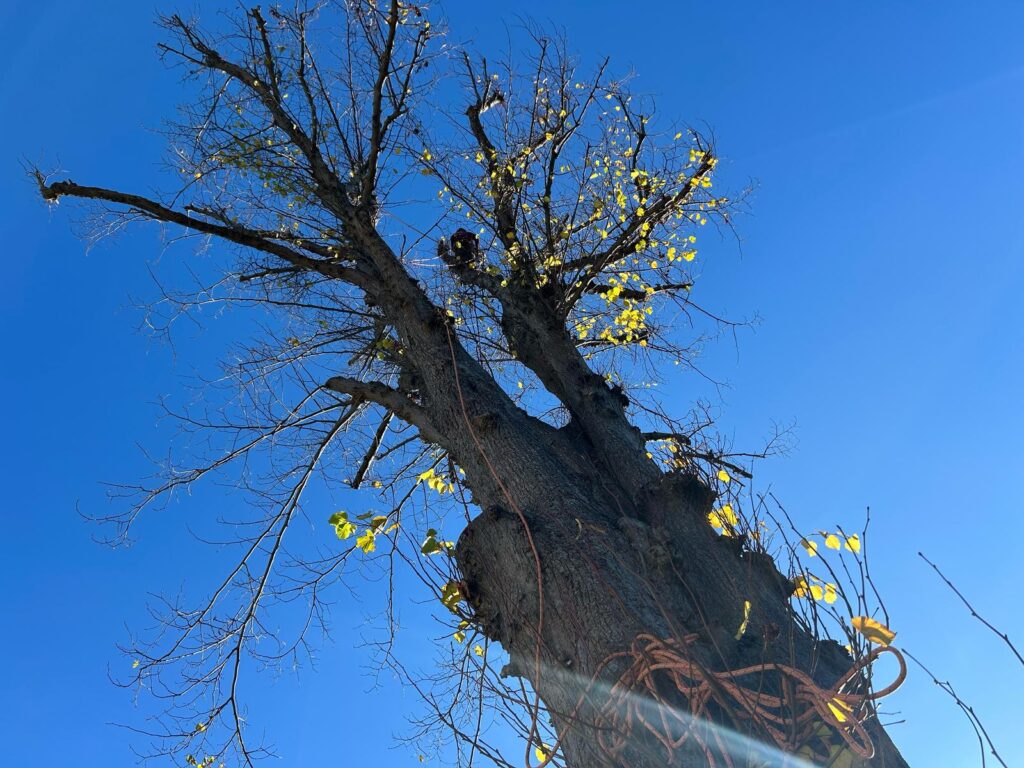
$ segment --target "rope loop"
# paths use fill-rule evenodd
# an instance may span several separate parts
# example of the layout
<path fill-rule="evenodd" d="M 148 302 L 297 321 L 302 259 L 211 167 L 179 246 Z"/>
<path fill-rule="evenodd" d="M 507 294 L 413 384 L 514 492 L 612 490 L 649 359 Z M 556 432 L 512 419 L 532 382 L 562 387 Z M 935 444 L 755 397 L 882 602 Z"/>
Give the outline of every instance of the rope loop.
<path fill-rule="evenodd" d="M 713 746 L 729 768 L 733 765 L 718 730 L 701 727 L 708 722 L 708 707 L 712 702 L 738 722 L 750 723 L 753 731 L 767 736 L 780 750 L 791 753 L 807 749 L 817 757 L 834 755 L 832 734 L 837 734 L 847 749 L 868 760 L 874 755 L 874 746 L 864 725 L 872 710 L 870 703 L 893 692 L 904 682 L 907 670 L 904 658 L 896 648 L 879 646 L 863 657 L 829 689 L 819 686 L 810 676 L 795 667 L 776 663 L 764 663 L 729 671 L 711 672 L 694 660 L 691 648 L 699 636 L 694 633 L 676 641 L 643 634 L 636 636 L 629 650 L 610 655 L 600 667 L 622 659 L 630 663 L 612 687 L 598 714 L 598 740 L 603 751 L 613 758 L 624 750 L 634 729 L 640 726 L 666 749 L 669 764 L 681 745 L 692 739 L 705 754 L 710 766 L 717 766 Z M 889 685 L 877 691 L 861 693 L 862 672 L 885 653 L 893 655 L 899 664 L 898 677 Z M 742 685 L 741 679 L 770 672 L 779 674 L 781 696 L 764 692 L 760 679 L 751 686 Z M 677 690 L 689 704 L 689 711 L 681 711 L 665 698 L 665 690 Z M 713 745 L 701 733 L 711 733 Z"/>

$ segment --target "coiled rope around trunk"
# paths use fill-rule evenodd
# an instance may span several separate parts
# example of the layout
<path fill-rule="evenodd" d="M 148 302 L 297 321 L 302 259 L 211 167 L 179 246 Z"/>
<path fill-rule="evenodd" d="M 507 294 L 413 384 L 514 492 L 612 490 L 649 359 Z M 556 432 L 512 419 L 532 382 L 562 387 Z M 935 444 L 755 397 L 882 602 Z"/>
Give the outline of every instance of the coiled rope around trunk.
<path fill-rule="evenodd" d="M 700 732 L 702 724 L 708 722 L 708 706 L 712 702 L 738 722 L 751 723 L 754 731 L 768 737 L 780 750 L 792 753 L 808 748 L 819 758 L 835 754 L 828 742 L 829 732 L 821 728 L 823 722 L 845 743 L 845 747 L 864 758 L 872 758 L 875 748 L 863 724 L 872 711 L 868 704 L 895 691 L 906 677 L 906 663 L 900 651 L 890 647 L 877 647 L 862 658 L 830 688 L 823 688 L 804 672 L 789 665 L 765 663 L 728 671 L 711 672 L 693 660 L 690 648 L 699 636 L 691 633 L 681 640 L 663 639 L 645 634 L 637 635 L 629 650 L 610 655 L 600 667 L 625 659 L 631 663 L 614 684 L 597 717 L 598 741 L 603 751 L 613 758 L 624 750 L 636 726 L 646 729 L 666 750 L 669 764 L 675 752 L 691 738 L 704 751 L 710 766 L 716 766 L 715 753 L 721 755 L 727 767 L 733 765 L 717 729 L 707 729 L 715 744 L 709 745 Z M 880 690 L 863 693 L 848 690 L 862 681 L 861 673 L 885 652 L 894 655 L 900 666 L 896 680 Z M 743 686 L 740 679 L 770 672 L 779 673 L 782 696 L 768 694 L 758 688 Z M 664 693 L 668 687 L 676 689 L 689 704 L 689 712 L 680 711 L 676 701 L 667 701 Z"/>

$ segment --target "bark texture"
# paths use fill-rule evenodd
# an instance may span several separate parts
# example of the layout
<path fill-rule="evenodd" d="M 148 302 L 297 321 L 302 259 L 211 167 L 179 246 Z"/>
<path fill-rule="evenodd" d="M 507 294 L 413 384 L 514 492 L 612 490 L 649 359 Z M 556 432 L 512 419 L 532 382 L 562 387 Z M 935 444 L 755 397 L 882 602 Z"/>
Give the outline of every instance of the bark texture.
<path fill-rule="evenodd" d="M 771 662 L 799 666 L 826 688 L 851 668 L 853 661 L 836 643 L 817 643 L 796 622 L 788 603 L 792 588 L 768 557 L 742 550 L 736 540 L 717 536 L 706 522 L 714 496 L 697 477 L 676 474 L 658 475 L 643 488 L 625 487 L 605 471 L 599 458 L 588 455 L 585 438 L 569 427 L 553 441 L 522 436 L 515 442 L 530 448 L 513 463 L 531 479 L 522 495 L 480 494 L 477 499 L 484 511 L 467 528 L 458 541 L 457 555 L 470 603 L 484 632 L 507 648 L 512 658 L 507 674 L 528 678 L 553 714 L 569 766 L 664 766 L 673 760 L 662 745 L 638 727 L 631 733 L 627 747 L 610 756 L 598 741 L 599 709 L 625 662 L 602 666 L 604 659 L 629 648 L 638 635 L 677 639 L 696 633 L 693 658 L 712 672 Z M 907 765 L 881 728 L 871 725 L 876 754 L 872 760 L 857 759 L 849 765 L 896 768 Z M 757 739 L 765 736 L 755 727 L 714 706 L 709 712 L 726 726 Z M 675 756 L 676 765 L 709 765 L 710 759 L 692 742 Z M 743 619 L 744 600 L 751 603 L 750 621 L 741 639 L 734 637 Z M 667 690 L 664 698 L 688 710 L 688 702 Z M 768 690 L 779 683 L 767 672 L 761 684 Z M 538 590 L 534 549 L 540 562 L 541 584 Z M 496 461 L 505 467 L 511 463 L 507 454 Z"/>

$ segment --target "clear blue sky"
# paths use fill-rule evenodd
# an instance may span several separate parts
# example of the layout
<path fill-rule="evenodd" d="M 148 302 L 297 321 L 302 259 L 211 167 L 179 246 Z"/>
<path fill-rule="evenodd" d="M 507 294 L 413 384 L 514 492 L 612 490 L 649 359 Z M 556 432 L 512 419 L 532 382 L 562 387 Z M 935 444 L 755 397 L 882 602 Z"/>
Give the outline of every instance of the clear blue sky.
<path fill-rule="evenodd" d="M 868 504 L 875 518 L 873 559 L 901 644 L 920 655 L 977 707 L 1010 765 L 1020 762 L 1021 669 L 1002 645 L 970 619 L 914 554 L 921 548 L 943 566 L 986 616 L 1024 643 L 1019 557 L 1024 534 L 1024 411 L 1021 407 L 1024 268 L 1024 3 L 978 0 L 706 3 L 579 1 L 509 3 L 502 19 L 514 23 L 518 13 L 563 25 L 575 48 L 636 68 L 636 89 L 659 96 L 661 110 L 714 128 L 728 184 L 758 181 L 750 212 L 737 221 L 742 240 L 705 244 L 701 295 L 709 306 L 764 318 L 758 329 L 710 351 L 705 368 L 731 385 L 722 394 L 722 426 L 741 445 L 757 442 L 775 421 L 797 423 L 796 451 L 761 467 L 762 476 L 807 527 L 854 524 Z M 132 697 L 108 684 L 107 672 L 126 663 L 113 646 L 144 621 L 146 591 L 175 590 L 207 569 L 183 534 L 184 523 L 210 513 L 200 504 L 177 505 L 142 524 L 138 545 L 116 552 L 96 544 L 75 509 L 103 510 L 102 480 L 134 480 L 148 469 L 135 443 L 160 453 L 169 427 L 157 425 L 156 398 L 177 393 L 194 370 L 211 371 L 225 334 L 184 337 L 173 351 L 141 333 L 132 299 L 155 296 L 147 265 L 161 256 L 155 231 L 137 231 L 86 253 L 68 226 L 67 206 L 48 211 L 21 172 L 22 158 L 65 169 L 76 181 L 148 191 L 156 185 L 163 142 L 155 130 L 177 99 L 177 77 L 156 60 L 154 14 L 182 4 L 12 0 L 0 31 L 1 218 L 6 256 L 0 318 L 0 399 L 7 407 L 4 456 L 6 554 L 0 566 L 8 590 L 0 650 L 7 667 L 0 684 L 5 761 L 13 765 L 124 765 L 132 761 L 127 734 L 107 723 L 133 721 Z M 322 650 L 319 669 L 252 682 L 253 718 L 270 733 L 287 765 L 414 765 L 415 753 L 387 747 L 417 704 L 387 679 L 374 690 L 361 642 L 372 603 L 339 595 L 333 641 Z M 907 720 L 892 733 L 916 767 L 980 765 L 969 726 L 923 675 L 916 673 L 891 703 Z M 478 4 L 459 0 L 445 4 L 455 37 L 490 46 L 504 43 L 505 29 Z M 665 390 L 670 405 L 707 391 L 694 379 L 675 378 Z M 431 650 L 408 643 L 411 661 L 427 663 Z"/>

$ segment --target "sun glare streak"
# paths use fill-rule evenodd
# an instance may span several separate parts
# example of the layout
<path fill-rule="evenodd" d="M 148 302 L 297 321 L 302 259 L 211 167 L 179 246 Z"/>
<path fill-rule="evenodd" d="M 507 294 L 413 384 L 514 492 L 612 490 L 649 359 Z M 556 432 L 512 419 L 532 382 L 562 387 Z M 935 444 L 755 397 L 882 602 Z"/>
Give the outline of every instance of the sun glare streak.
<path fill-rule="evenodd" d="M 670 723 L 679 726 L 666 734 L 672 741 L 677 741 L 686 734 L 697 743 L 707 745 L 723 768 L 730 765 L 725 758 L 730 759 L 732 768 L 820 768 L 817 764 L 740 733 L 729 728 L 694 716 L 684 710 L 672 708 L 638 693 L 616 690 L 613 697 L 643 712 L 646 722 L 662 724 Z M 560 678 L 565 685 L 584 690 L 590 695 L 598 692 L 602 698 L 612 698 L 613 687 L 606 682 L 587 679 L 566 669 L 543 664 L 542 674 Z M 665 709 L 670 709 L 670 716 L 662 717 Z"/>

